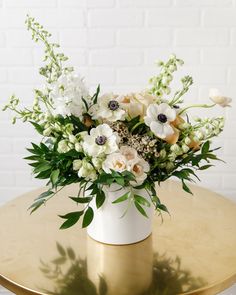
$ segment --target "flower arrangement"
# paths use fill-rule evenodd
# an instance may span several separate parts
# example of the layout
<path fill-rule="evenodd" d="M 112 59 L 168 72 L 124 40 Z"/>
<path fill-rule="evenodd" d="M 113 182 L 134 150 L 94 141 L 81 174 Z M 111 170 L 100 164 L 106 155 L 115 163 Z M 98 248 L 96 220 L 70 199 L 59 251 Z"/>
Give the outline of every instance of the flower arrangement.
<path fill-rule="evenodd" d="M 28 16 L 26 20 L 27 28 L 31 31 L 33 41 L 42 41 L 45 46 L 44 66 L 40 68 L 40 73 L 47 80 L 43 89 L 34 89 L 35 98 L 32 108 L 18 108 L 19 100 L 14 94 L 3 110 L 9 109 L 16 113 L 13 123 L 18 119 L 31 123 L 42 137 L 40 144 L 32 143 L 32 147 L 28 149 L 30 156 L 26 157 L 32 167 L 35 177 L 39 179 L 48 179 L 48 190 L 40 195 L 33 203 L 30 208 L 32 213 L 44 204 L 66 186 L 72 183 L 79 183 L 79 194 L 70 198 L 74 203 L 84 203 L 84 209 L 79 211 L 71 212 L 61 216 L 65 220 L 61 227 L 63 229 L 74 225 L 79 219 L 83 218 L 82 226 L 86 227 L 93 221 L 94 212 L 89 203 L 95 199 L 97 208 L 102 206 L 106 198 L 103 188 L 115 183 L 122 187 L 130 187 L 129 192 L 119 197 L 114 203 L 126 201 L 133 202 L 139 212 L 147 217 L 145 207 L 153 205 L 157 211 L 169 211 L 156 194 L 155 182 L 161 183 L 171 177 L 175 177 L 181 180 L 183 188 L 186 192 L 192 193 L 186 181 L 193 181 L 194 177 L 198 178 L 195 171 L 207 169 L 212 166 L 211 161 L 219 160 L 212 149 L 210 140 L 223 130 L 224 122 L 223 117 L 205 118 L 196 118 L 191 122 L 187 113 L 190 108 L 200 107 L 211 108 L 217 105 L 227 107 L 232 99 L 222 96 L 216 88 L 210 91 L 211 104 L 183 106 L 183 97 L 188 91 L 193 82 L 189 75 L 182 78 L 182 88 L 172 95 L 170 86 L 174 73 L 184 62 L 172 54 L 167 62 L 159 61 L 160 73 L 150 79 L 149 87 L 141 92 L 122 95 L 111 93 L 101 95 L 99 85 L 94 94 L 90 94 L 83 79 L 74 73 L 74 68 L 64 66 L 67 58 L 63 53 L 57 52 L 60 45 L 50 42 L 50 35 L 35 19 Z M 133 188 L 146 190 L 150 197 L 150 201 L 132 192 Z"/>

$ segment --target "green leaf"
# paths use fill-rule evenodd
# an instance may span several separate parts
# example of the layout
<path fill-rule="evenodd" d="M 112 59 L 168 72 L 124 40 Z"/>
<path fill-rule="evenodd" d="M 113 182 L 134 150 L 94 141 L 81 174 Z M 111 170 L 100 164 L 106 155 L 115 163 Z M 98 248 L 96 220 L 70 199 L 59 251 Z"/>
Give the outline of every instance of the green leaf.
<path fill-rule="evenodd" d="M 38 164 L 35 168 L 34 171 L 34 173 L 45 172 L 43 171 L 51 170 L 51 165 L 50 167 L 49 163 L 45 162 L 45 163 Z"/>
<path fill-rule="evenodd" d="M 36 201 L 28 208 L 29 209 L 27 210 L 32 209 L 30 213 L 31 214 L 34 212 L 43 205 L 45 204 L 45 199 L 40 199 Z"/>
<path fill-rule="evenodd" d="M 115 182 L 121 186 L 124 186 L 125 184 L 125 179 L 122 177 L 118 177 L 114 178 Z"/>
<path fill-rule="evenodd" d="M 54 194 L 54 192 L 50 190 L 47 191 L 42 193 L 35 199 L 38 200 L 44 198 L 46 198 L 53 194 Z"/>
<path fill-rule="evenodd" d="M 68 219 L 61 225 L 60 229 L 66 229 L 72 226 L 77 223 L 82 215 L 83 215 L 84 211 L 74 211 L 76 212 L 71 212 L 65 215 L 59 216 L 60 217 L 64 219 Z"/>
<path fill-rule="evenodd" d="M 139 212 L 145 217 L 148 218 L 147 214 L 145 210 L 143 208 L 139 203 L 135 201 L 134 203 Z"/>
<path fill-rule="evenodd" d="M 58 252 L 62 255 L 60 256 L 66 256 L 66 252 L 62 246 L 57 242 L 56 244 Z"/>
<path fill-rule="evenodd" d="M 90 207 L 89 206 L 85 213 L 83 219 L 82 227 L 84 228 L 86 227 L 92 222 L 94 215 L 93 209 Z"/>
<path fill-rule="evenodd" d="M 100 192 L 99 190 L 96 196 L 96 206 L 98 210 L 104 203 L 105 199 L 105 194 L 104 192 L 100 190 Z"/>
<path fill-rule="evenodd" d="M 182 187 L 184 190 L 185 191 L 188 193 L 192 194 L 193 195 L 192 191 L 190 189 L 182 179 Z"/>
<path fill-rule="evenodd" d="M 135 201 L 142 205 L 149 207 L 150 207 L 150 202 L 145 198 L 139 195 L 136 195 L 135 193 L 134 197 Z"/>
<path fill-rule="evenodd" d="M 204 155 L 205 154 L 209 151 L 210 143 L 209 141 L 206 141 L 203 145 L 201 149 L 201 151 Z"/>
<path fill-rule="evenodd" d="M 100 92 L 100 83 L 97 87 L 96 91 L 97 92 L 93 95 L 92 100 L 95 105 L 97 102 L 98 96 Z"/>
<path fill-rule="evenodd" d="M 199 167 L 199 170 L 205 170 L 215 165 L 209 165 L 211 164 L 207 165 L 206 165 Z"/>
<path fill-rule="evenodd" d="M 90 197 L 70 197 L 70 199 L 71 199 L 77 203 L 88 203 L 94 198 Z"/>
<path fill-rule="evenodd" d="M 55 185 L 58 179 L 60 172 L 60 171 L 61 170 L 57 169 L 53 171 L 52 172 L 50 176 L 50 179 L 53 185 Z"/>
<path fill-rule="evenodd" d="M 156 209 L 159 209 L 168 213 L 169 213 L 168 209 L 167 208 L 164 204 L 157 204 Z"/>
<path fill-rule="evenodd" d="M 128 192 L 126 193 L 120 197 L 116 199 L 116 200 L 111 203 L 114 204 L 126 201 L 129 197 L 130 196 L 130 192 Z"/>

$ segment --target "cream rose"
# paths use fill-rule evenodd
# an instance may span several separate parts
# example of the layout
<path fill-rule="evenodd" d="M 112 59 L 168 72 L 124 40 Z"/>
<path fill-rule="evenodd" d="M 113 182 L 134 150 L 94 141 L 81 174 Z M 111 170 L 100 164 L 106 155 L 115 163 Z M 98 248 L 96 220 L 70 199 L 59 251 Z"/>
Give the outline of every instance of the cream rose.
<path fill-rule="evenodd" d="M 149 163 L 143 159 L 141 158 L 139 158 L 135 161 L 133 161 L 130 167 L 130 172 L 132 172 L 135 176 L 135 180 L 137 181 L 133 181 L 131 184 L 134 186 L 137 186 L 142 184 L 147 177 L 147 173 L 149 172 L 150 168 Z"/>
<path fill-rule="evenodd" d="M 127 161 L 124 155 L 123 155 L 119 153 L 115 153 L 108 155 L 102 166 L 103 170 L 107 173 L 111 173 L 111 169 L 112 170 L 119 172 L 122 172 L 126 170 L 127 170 Z"/>
<path fill-rule="evenodd" d="M 117 99 L 123 109 L 125 109 L 127 114 L 132 118 L 139 116 L 142 118 L 146 115 L 146 111 L 148 106 L 153 103 L 156 99 L 156 97 L 152 95 L 145 92 L 141 93 L 133 93 L 125 95 L 119 96 Z"/>

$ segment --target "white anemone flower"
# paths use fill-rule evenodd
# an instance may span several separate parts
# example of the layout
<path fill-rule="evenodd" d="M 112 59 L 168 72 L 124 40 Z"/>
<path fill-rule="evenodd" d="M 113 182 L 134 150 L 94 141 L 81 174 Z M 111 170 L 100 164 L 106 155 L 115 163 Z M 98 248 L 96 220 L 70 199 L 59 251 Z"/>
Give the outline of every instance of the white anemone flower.
<path fill-rule="evenodd" d="M 218 89 L 214 88 L 212 88 L 211 90 L 210 88 L 209 95 L 210 99 L 216 104 L 220 105 L 221 107 L 225 107 L 230 106 L 230 104 L 232 100 L 231 98 L 223 96 Z"/>
<path fill-rule="evenodd" d="M 102 166 L 103 170 L 107 173 L 111 173 L 112 170 L 119 172 L 123 172 L 123 171 L 127 170 L 127 161 L 124 155 L 123 155 L 118 152 L 111 154 L 107 156 L 106 160 L 104 161 Z"/>
<path fill-rule="evenodd" d="M 89 156 L 96 157 L 100 155 L 106 154 L 110 154 L 118 150 L 117 139 L 117 138 L 112 129 L 106 124 L 102 124 L 94 128 L 91 129 L 90 134 L 88 134 L 83 137 L 83 141 L 82 145 L 84 150 Z"/>
<path fill-rule="evenodd" d="M 82 98 L 86 100 L 89 98 L 89 93 L 82 78 L 77 75 L 70 73 L 66 74 L 62 74 L 58 79 L 52 86 L 50 97 L 53 101 L 55 106 L 54 115 L 62 115 L 63 117 L 73 115 L 82 118 L 82 114 L 86 111 Z"/>
<path fill-rule="evenodd" d="M 164 139 L 168 136 L 174 134 L 174 130 L 170 124 L 170 122 L 174 121 L 176 117 L 176 111 L 170 107 L 167 103 L 161 103 L 160 105 L 154 104 L 149 105 L 147 109 L 147 114 L 144 118 L 145 124 L 150 127 L 151 131 L 158 137 L 162 139 Z"/>
<path fill-rule="evenodd" d="M 100 119 L 104 120 L 104 119 L 111 122 L 114 122 L 118 120 L 124 120 L 125 118 L 125 110 L 121 108 L 121 106 L 117 99 L 117 95 L 115 95 L 112 93 L 107 93 L 98 98 L 98 100 L 97 104 L 92 107 L 91 110 L 91 114 L 93 119 Z"/>

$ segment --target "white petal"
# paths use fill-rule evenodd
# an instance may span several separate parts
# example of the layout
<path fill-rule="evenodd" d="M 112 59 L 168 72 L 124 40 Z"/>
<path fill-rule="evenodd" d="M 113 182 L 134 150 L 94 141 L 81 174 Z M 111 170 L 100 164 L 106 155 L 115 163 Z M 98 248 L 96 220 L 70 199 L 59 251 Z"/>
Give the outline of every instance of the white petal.
<path fill-rule="evenodd" d="M 215 88 L 211 88 L 209 91 L 209 97 L 211 98 L 219 96 L 221 96 L 221 94 L 219 90 Z"/>
<path fill-rule="evenodd" d="M 165 113 L 164 113 L 167 117 L 168 122 L 171 122 L 175 120 L 176 116 L 176 111 L 170 107 L 166 109 Z"/>
<path fill-rule="evenodd" d="M 152 104 L 148 106 L 147 111 L 147 117 L 149 117 L 153 119 L 154 120 L 158 119 L 157 118 L 157 116 L 159 112 L 159 106 L 156 104 Z"/>
<path fill-rule="evenodd" d="M 166 136 L 164 132 L 164 129 L 163 124 L 160 123 L 156 121 L 152 121 L 150 125 L 150 128 L 153 133 L 158 137 L 161 138 L 165 138 Z"/>
<path fill-rule="evenodd" d="M 174 132 L 173 128 L 168 124 L 164 124 L 164 131 L 165 137 L 166 137 L 173 134 Z"/>

